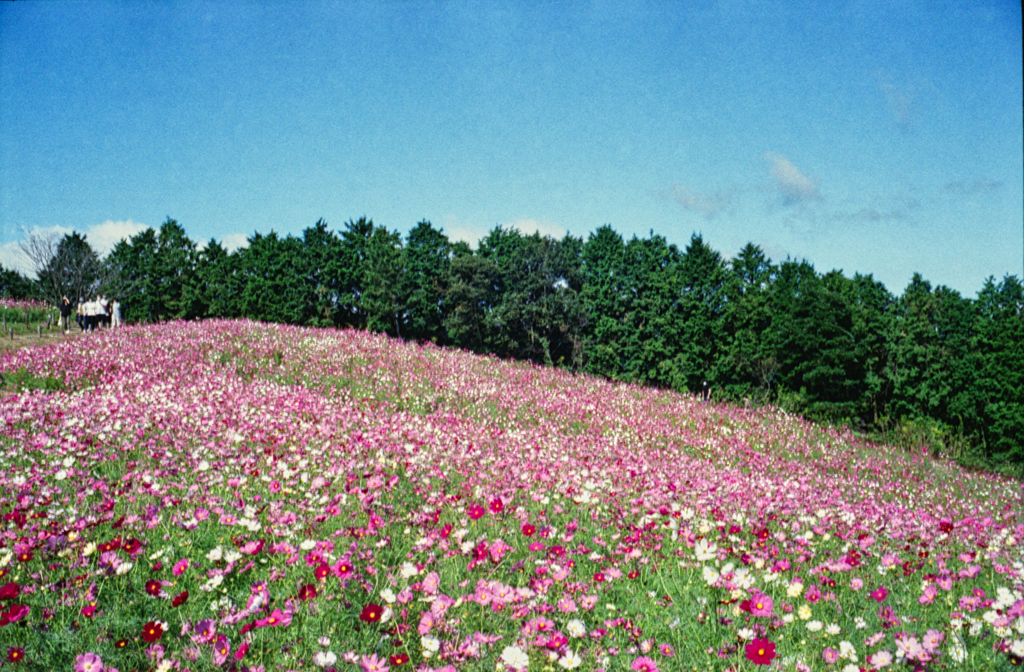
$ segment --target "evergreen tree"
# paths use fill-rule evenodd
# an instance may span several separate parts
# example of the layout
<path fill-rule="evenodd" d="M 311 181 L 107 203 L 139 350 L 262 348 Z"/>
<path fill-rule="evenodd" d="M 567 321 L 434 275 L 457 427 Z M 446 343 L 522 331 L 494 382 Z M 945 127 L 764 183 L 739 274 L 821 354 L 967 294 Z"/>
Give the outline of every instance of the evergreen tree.
<path fill-rule="evenodd" d="M 996 463 L 1015 464 L 1018 470 L 1024 465 L 1024 287 L 1015 276 L 1007 276 L 998 284 L 990 277 L 978 295 L 976 317 L 977 346 L 981 367 L 976 373 L 975 383 L 982 406 L 978 415 L 977 430 L 983 438 L 988 456 Z"/>
<path fill-rule="evenodd" d="M 266 236 L 255 232 L 248 240 L 248 245 L 238 256 L 237 269 L 240 288 L 239 305 L 240 316 L 251 319 L 290 324 L 299 324 L 306 308 L 303 291 L 303 279 L 297 270 L 299 258 L 302 253 L 301 242 L 292 237 L 280 238 L 273 232 Z"/>
<path fill-rule="evenodd" d="M 772 326 L 772 310 L 769 302 L 771 286 L 777 270 L 758 246 L 748 243 L 730 263 L 731 274 L 726 283 L 727 298 L 723 313 L 725 347 L 716 370 L 715 378 L 728 397 L 737 400 L 745 399 L 766 402 L 774 395 L 779 363 L 779 359 L 767 336 Z"/>
<path fill-rule="evenodd" d="M 427 340 L 442 344 L 448 341 L 444 325 L 445 316 L 443 306 L 447 279 L 454 252 L 453 247 L 442 230 L 435 229 L 429 221 L 421 221 L 410 231 L 405 248 L 405 273 L 403 293 L 407 297 L 406 308 L 407 316 L 406 339 Z"/>
<path fill-rule="evenodd" d="M 34 290 L 32 281 L 17 271 L 12 269 L 8 269 L 0 265 L 0 298 L 11 299 L 25 299 L 29 298 L 34 294 Z"/>

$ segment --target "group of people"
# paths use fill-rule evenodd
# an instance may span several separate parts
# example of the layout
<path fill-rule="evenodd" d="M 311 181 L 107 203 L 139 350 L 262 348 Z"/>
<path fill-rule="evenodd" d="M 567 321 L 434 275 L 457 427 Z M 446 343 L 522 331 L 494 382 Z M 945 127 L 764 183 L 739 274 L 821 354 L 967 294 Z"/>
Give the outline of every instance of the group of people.
<path fill-rule="evenodd" d="M 120 305 L 116 299 L 111 299 L 98 295 L 92 300 L 78 300 L 77 305 L 73 305 L 67 296 L 63 297 L 59 308 L 62 328 L 65 334 L 69 333 L 71 329 L 71 314 L 75 314 L 78 325 L 83 332 L 90 332 L 103 327 L 118 327 L 122 325 Z"/>

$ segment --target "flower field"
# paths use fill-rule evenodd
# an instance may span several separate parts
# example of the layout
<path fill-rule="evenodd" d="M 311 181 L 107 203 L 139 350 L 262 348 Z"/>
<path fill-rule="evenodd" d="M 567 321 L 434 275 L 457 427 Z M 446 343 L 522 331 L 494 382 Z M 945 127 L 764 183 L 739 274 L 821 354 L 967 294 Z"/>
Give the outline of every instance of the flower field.
<path fill-rule="evenodd" d="M 1024 491 L 1020 483 L 960 471 L 955 466 L 877 446 L 843 432 L 811 425 L 777 410 L 704 405 L 693 398 L 351 331 L 324 331 L 234 320 L 128 328 L 0 354 L 5 390 L 0 393 L 0 661 L 5 669 L 100 670 L 527 670 L 989 670 L 1010 669 L 1024 658 Z"/>

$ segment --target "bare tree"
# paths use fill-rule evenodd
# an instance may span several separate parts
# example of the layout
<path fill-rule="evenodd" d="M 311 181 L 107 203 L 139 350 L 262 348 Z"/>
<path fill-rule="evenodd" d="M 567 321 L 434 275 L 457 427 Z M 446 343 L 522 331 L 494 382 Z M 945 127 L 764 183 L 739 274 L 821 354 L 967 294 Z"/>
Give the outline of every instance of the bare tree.
<path fill-rule="evenodd" d="M 32 232 L 19 245 L 32 264 L 41 298 L 54 305 L 59 305 L 63 296 L 67 296 L 73 303 L 98 292 L 104 283 L 106 271 L 99 257 L 87 241 L 85 235 L 74 232 L 61 236 L 54 232 L 43 233 Z"/>

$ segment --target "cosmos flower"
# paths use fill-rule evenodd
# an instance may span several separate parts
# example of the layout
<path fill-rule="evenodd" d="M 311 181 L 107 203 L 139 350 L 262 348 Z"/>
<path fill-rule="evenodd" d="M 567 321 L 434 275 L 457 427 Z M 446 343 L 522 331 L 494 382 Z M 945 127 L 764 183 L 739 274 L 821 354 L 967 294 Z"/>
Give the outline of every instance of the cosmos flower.
<path fill-rule="evenodd" d="M 768 665 L 775 657 L 775 644 L 767 639 L 757 638 L 745 645 L 745 657 L 756 665 Z"/>

